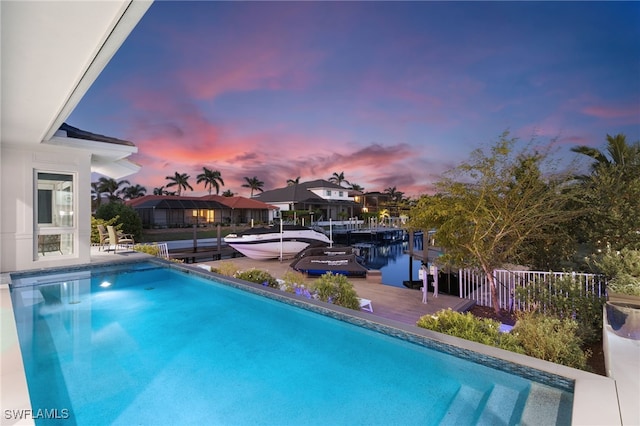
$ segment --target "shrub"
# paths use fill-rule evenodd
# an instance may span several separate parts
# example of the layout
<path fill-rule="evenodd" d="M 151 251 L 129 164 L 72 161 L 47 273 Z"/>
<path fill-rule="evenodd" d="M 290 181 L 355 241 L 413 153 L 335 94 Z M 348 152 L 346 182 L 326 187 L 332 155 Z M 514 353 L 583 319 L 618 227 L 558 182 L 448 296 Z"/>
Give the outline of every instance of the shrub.
<path fill-rule="evenodd" d="M 470 313 L 461 313 L 449 309 L 440 311 L 433 315 L 425 315 L 418 320 L 417 326 L 434 331 L 493 346 L 498 346 L 500 341 L 499 322 L 488 318 L 479 318 Z"/>
<path fill-rule="evenodd" d="M 352 284 L 348 280 L 346 276 L 339 274 L 334 275 L 330 271 L 317 279 L 313 285 L 314 290 L 318 299 L 322 301 L 335 304 L 347 308 L 357 310 L 361 309 L 357 294 L 354 289 Z"/>
<path fill-rule="evenodd" d="M 526 355 L 575 368 L 587 370 L 587 360 L 591 354 L 588 350 L 584 353 L 581 347 L 582 341 L 576 334 L 579 325 L 571 319 L 560 319 L 534 312 L 520 314 L 517 322 L 511 333 L 513 338 L 523 349 Z"/>
<path fill-rule="evenodd" d="M 294 271 L 286 271 L 282 278 L 283 283 L 281 286 L 281 290 L 291 293 L 296 293 L 296 289 L 304 286 L 305 281 L 305 277 L 302 273 Z"/>
<path fill-rule="evenodd" d="M 619 251 L 615 251 L 609 248 L 602 255 L 591 257 L 590 262 L 598 271 L 603 273 L 608 280 L 607 286 L 610 291 L 630 295 L 640 296 L 640 250 L 633 250 L 625 248 Z"/>
<path fill-rule="evenodd" d="M 154 256 L 159 256 L 160 250 L 158 246 L 157 245 L 145 244 L 135 244 L 133 248 L 134 251 L 145 253 Z"/>
<path fill-rule="evenodd" d="M 236 278 L 255 283 L 260 284 L 274 288 L 279 288 L 277 280 L 269 273 L 265 271 L 257 269 L 252 269 L 245 271 L 238 272 L 233 276 Z"/>
<path fill-rule="evenodd" d="M 589 351 L 583 352 L 581 348 L 582 340 L 575 334 L 578 327 L 576 322 L 570 319 L 560 319 L 536 313 L 523 313 L 519 315 L 517 323 L 510 333 L 499 333 L 498 328 L 500 323 L 491 319 L 479 318 L 470 313 L 459 313 L 449 309 L 440 311 L 434 315 L 425 315 L 418 320 L 417 326 L 461 338 L 549 361 L 575 368 L 587 369 L 587 360 L 590 355 Z"/>
<path fill-rule="evenodd" d="M 121 202 L 115 201 L 99 206 L 96 212 L 95 217 L 99 219 L 110 220 L 117 218 L 118 222 L 122 225 L 120 229 L 125 233 L 133 235 L 134 239 L 140 241 L 142 236 L 142 223 L 140 218 L 136 211 L 131 207 Z"/>
<path fill-rule="evenodd" d="M 597 341 L 601 336 L 603 319 L 602 315 L 605 298 L 585 288 L 586 286 L 579 280 L 566 276 L 550 281 L 535 283 L 515 290 L 518 302 L 526 306 L 532 306 L 541 313 L 561 319 L 571 319 L 577 322 L 577 333 L 583 341 L 592 342 Z"/>
<path fill-rule="evenodd" d="M 224 261 L 226 262 L 221 262 L 219 263 L 217 268 L 212 267 L 211 271 L 222 275 L 232 277 L 238 272 L 238 268 L 235 263 L 234 263 L 230 261 Z"/>

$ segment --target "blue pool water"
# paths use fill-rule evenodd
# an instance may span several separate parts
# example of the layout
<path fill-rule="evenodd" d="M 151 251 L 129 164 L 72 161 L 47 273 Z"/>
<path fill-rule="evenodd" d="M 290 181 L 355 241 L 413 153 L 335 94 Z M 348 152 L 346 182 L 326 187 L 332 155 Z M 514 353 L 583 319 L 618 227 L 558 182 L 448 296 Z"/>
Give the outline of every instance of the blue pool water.
<path fill-rule="evenodd" d="M 55 277 L 26 277 L 12 284 L 12 299 L 33 409 L 68 410 L 70 417 L 63 424 L 218 424 L 330 425 L 341 424 L 474 424 L 489 419 L 491 424 L 519 424 L 532 381 L 418 345 L 201 277 L 151 263 L 141 263 L 118 268 L 96 268 Z"/>

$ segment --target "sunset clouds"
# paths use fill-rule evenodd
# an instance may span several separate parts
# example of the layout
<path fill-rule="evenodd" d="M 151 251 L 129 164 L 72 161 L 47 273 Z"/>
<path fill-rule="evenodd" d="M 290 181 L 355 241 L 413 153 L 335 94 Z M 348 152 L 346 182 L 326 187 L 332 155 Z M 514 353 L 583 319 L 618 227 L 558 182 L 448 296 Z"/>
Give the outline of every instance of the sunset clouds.
<path fill-rule="evenodd" d="M 189 174 L 196 193 L 206 193 L 194 180 L 204 167 L 221 171 L 226 189 L 248 197 L 243 178 L 257 176 L 269 190 L 286 185 L 287 179 L 328 179 L 335 171 L 370 191 L 380 191 L 393 186 L 411 196 L 431 191 L 440 174 L 466 158 L 473 149 L 491 142 L 506 129 L 526 141 L 535 135 L 558 143 L 562 155 L 571 156 L 570 148 L 580 143 L 601 148 L 607 134 L 625 133 L 630 141 L 640 139 L 640 4 L 633 2 L 590 3 L 566 2 L 172 2 L 156 1 L 69 119 L 69 124 L 95 132 L 133 141 L 140 149 L 135 159 L 143 170 L 127 179 L 146 186 L 149 192 L 167 182 L 164 177 L 176 171 Z"/>

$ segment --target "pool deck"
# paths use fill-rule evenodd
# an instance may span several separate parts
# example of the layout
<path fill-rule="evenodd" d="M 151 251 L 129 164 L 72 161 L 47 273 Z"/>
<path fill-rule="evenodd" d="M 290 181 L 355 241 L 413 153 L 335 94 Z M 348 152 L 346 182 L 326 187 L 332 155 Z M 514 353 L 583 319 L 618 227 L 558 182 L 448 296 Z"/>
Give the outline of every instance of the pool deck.
<path fill-rule="evenodd" d="M 613 425 L 622 424 L 615 381 L 609 378 L 555 364 L 449 336 L 439 335 L 437 339 L 448 344 L 536 369 L 572 379 L 575 383 L 572 425 Z M 428 303 L 422 303 L 422 293 L 418 290 L 405 289 L 382 284 L 379 276 L 371 276 L 365 279 L 350 279 L 360 297 L 371 300 L 374 313 L 364 312 L 358 313 L 375 321 L 403 324 L 412 327 L 421 316 L 449 308 L 459 311 L 463 311 L 469 308 L 469 302 L 454 296 L 428 294 Z M 0 403 L 3 413 L 0 425 L 34 425 L 33 414 L 20 418 L 13 416 L 7 419 L 4 413 L 8 410 L 30 410 L 31 408 L 22 359 L 19 347 L 8 285 L 8 275 L 4 274 L 0 279 L 0 311 L 2 315 L 1 364 L 0 377 L 2 385 Z M 246 258 L 235 258 L 203 263 L 214 267 L 221 262 L 233 262 L 240 270 L 254 268 L 269 271 L 275 278 L 280 278 L 289 268 L 289 261 L 258 261 Z M 146 254 L 124 251 L 115 254 L 100 252 L 93 248 L 91 260 L 92 264 L 110 263 L 117 260 L 148 258 Z M 185 265 L 196 269 L 198 265 Z M 422 331 L 428 334 L 434 332 Z"/>

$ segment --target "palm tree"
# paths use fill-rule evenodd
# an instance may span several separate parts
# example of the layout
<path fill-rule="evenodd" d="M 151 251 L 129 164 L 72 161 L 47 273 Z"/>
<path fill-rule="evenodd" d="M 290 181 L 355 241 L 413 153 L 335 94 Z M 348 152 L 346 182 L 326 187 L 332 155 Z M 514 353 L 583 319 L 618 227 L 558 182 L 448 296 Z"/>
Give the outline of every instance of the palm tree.
<path fill-rule="evenodd" d="M 225 197 L 233 197 L 235 194 L 229 189 L 225 191 L 221 194 L 221 195 Z"/>
<path fill-rule="evenodd" d="M 132 185 L 124 188 L 117 192 L 125 200 L 129 199 L 133 199 L 141 197 L 145 195 L 147 191 L 145 187 L 138 184 Z"/>
<path fill-rule="evenodd" d="M 114 178 L 100 177 L 97 184 L 97 189 L 99 195 L 106 193 L 108 197 L 109 201 L 115 201 L 120 200 L 119 194 L 120 192 L 120 187 L 124 185 L 128 185 L 131 183 L 127 180 L 116 181 Z"/>
<path fill-rule="evenodd" d="M 349 189 L 356 191 L 358 191 L 363 192 L 365 188 L 361 186 L 358 184 L 354 183 L 350 183 L 350 185 Z"/>
<path fill-rule="evenodd" d="M 602 168 L 621 167 L 636 167 L 640 166 L 640 141 L 632 144 L 627 144 L 625 134 L 618 134 L 614 136 L 607 135 L 607 147 L 606 152 L 587 146 L 579 146 L 571 148 L 571 151 L 588 156 L 595 160 L 591 165 L 592 172 L 597 174 Z"/>
<path fill-rule="evenodd" d="M 216 194 L 219 194 L 220 185 L 224 186 L 224 182 L 221 176 L 220 171 L 215 170 L 211 170 L 203 166 L 203 173 L 198 175 L 196 183 L 204 182 L 205 189 L 209 186 L 209 195 L 211 195 L 212 188 L 216 188 Z"/>
<path fill-rule="evenodd" d="M 193 191 L 192 186 L 188 183 L 189 175 L 185 173 L 181 173 L 175 172 L 174 176 L 166 176 L 165 179 L 172 181 L 166 185 L 168 187 L 177 186 L 178 190 L 176 195 L 181 196 L 182 190 L 186 190 L 187 188 Z"/>
<path fill-rule="evenodd" d="M 94 211 L 100 206 L 101 202 L 101 193 L 99 187 L 99 183 L 97 182 L 92 182 L 91 185 L 92 210 Z"/>
<path fill-rule="evenodd" d="M 334 172 L 332 176 L 329 178 L 329 182 L 331 182 L 341 186 L 343 182 L 348 185 L 350 185 L 348 181 L 346 180 L 344 176 L 344 172 L 339 172 L 341 173 Z"/>
<path fill-rule="evenodd" d="M 287 182 L 287 186 L 291 186 L 299 184 L 300 178 L 300 176 L 299 176 L 295 179 L 288 179 Z"/>
<path fill-rule="evenodd" d="M 242 185 L 242 187 L 250 188 L 251 189 L 251 193 L 250 197 L 253 197 L 254 190 L 261 192 L 263 192 L 262 186 L 263 187 L 264 186 L 264 182 L 260 181 L 255 175 L 253 178 L 244 177 L 244 178 L 247 183 Z"/>

